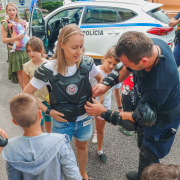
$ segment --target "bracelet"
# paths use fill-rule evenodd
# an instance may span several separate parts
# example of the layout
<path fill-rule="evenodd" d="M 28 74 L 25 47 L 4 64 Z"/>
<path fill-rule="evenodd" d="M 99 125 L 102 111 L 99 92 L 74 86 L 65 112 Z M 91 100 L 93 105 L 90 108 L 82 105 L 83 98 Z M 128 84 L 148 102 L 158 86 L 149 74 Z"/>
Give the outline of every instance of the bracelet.
<path fill-rule="evenodd" d="M 124 107 L 120 106 L 122 107 L 118 107 L 118 109 L 122 109 Z"/>
<path fill-rule="evenodd" d="M 49 116 L 51 109 L 49 108 L 48 107 L 45 113 L 48 117 Z"/>

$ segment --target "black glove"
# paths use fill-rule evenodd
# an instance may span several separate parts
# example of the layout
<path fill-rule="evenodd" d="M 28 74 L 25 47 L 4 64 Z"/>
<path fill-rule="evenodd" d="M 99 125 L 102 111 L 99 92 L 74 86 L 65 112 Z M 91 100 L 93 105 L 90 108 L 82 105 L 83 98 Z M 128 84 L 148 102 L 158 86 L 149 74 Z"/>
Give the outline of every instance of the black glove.
<path fill-rule="evenodd" d="M 116 111 L 112 113 L 112 111 L 111 110 L 107 110 L 107 111 L 102 113 L 101 116 L 101 117 L 105 119 L 105 121 L 106 121 L 116 126 L 117 125 L 119 125 L 123 127 L 127 130 L 130 131 L 134 131 L 136 128 L 135 124 L 131 121 L 129 120 L 122 120 L 122 118 L 119 114 L 119 112 L 116 112 Z"/>

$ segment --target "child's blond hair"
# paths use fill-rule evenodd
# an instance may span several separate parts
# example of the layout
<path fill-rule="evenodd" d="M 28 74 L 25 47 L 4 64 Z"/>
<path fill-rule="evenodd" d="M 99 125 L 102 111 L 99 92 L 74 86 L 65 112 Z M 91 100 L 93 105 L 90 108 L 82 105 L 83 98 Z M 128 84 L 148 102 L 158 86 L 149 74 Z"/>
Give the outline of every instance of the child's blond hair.
<path fill-rule="evenodd" d="M 15 21 L 20 22 L 20 20 L 18 8 L 15 3 L 11 2 L 9 2 L 6 6 L 6 19 L 10 19 L 10 17 L 8 13 L 8 8 L 9 6 L 13 6 L 17 11 L 16 17 Z"/>

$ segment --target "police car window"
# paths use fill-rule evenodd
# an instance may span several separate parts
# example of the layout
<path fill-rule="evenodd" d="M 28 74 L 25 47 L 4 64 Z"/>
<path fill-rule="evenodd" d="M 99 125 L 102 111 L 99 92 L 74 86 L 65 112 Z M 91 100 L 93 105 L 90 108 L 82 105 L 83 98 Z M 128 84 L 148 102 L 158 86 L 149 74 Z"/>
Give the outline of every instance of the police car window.
<path fill-rule="evenodd" d="M 125 21 L 130 19 L 136 16 L 136 13 L 128 9 L 117 9 L 118 12 L 120 16 L 122 21 Z"/>
<path fill-rule="evenodd" d="M 161 22 L 166 23 L 164 24 L 168 24 L 170 19 L 169 18 L 163 10 L 159 8 L 155 8 L 157 9 L 154 9 L 146 13 L 148 14 Z"/>
<path fill-rule="evenodd" d="M 62 11 L 51 18 L 48 23 L 51 26 L 56 25 L 60 26 L 61 24 L 61 20 L 62 18 L 66 18 L 68 24 L 72 23 L 76 23 L 78 26 L 81 15 L 82 11 L 83 8 L 76 8 L 74 9 L 68 9 L 64 11 Z M 54 23 L 56 24 L 53 24 Z"/>
<path fill-rule="evenodd" d="M 115 10 L 114 9 L 106 8 L 102 8 L 96 7 L 98 8 L 87 8 L 86 14 L 85 21 L 86 24 L 95 23 L 111 23 L 116 22 L 117 16 L 117 14 Z"/>

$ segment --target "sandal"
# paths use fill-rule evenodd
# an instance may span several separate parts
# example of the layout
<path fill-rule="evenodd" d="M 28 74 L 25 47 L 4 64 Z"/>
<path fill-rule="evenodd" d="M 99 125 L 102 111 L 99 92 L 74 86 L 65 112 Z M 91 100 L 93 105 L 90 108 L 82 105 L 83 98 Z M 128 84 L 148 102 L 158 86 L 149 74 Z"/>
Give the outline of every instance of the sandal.
<path fill-rule="evenodd" d="M 94 178 L 88 178 L 88 180 L 94 180 Z M 86 180 L 84 179 L 82 178 L 82 180 Z"/>

